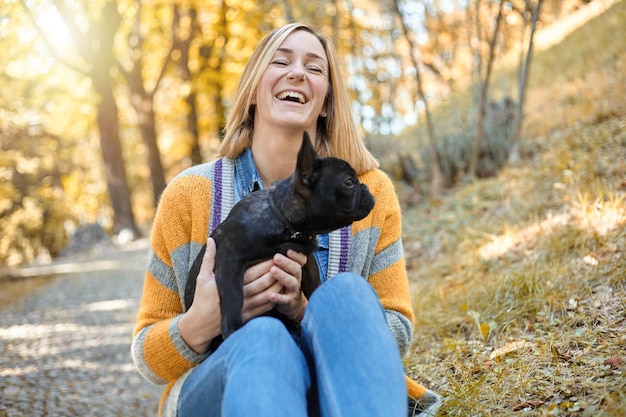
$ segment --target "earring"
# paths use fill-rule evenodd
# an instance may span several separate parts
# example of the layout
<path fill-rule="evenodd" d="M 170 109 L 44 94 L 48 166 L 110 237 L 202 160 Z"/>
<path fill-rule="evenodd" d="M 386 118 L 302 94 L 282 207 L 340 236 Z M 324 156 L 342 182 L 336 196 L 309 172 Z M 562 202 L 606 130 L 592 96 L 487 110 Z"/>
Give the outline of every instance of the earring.
<path fill-rule="evenodd" d="M 328 114 L 326 112 L 322 112 L 320 115 L 320 117 L 325 118 L 326 118 Z"/>

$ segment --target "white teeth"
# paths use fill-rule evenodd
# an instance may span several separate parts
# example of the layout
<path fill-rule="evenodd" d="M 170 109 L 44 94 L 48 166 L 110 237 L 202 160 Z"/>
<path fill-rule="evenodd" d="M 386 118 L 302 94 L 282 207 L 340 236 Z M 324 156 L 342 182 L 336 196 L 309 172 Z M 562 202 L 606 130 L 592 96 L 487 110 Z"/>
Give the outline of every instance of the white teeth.
<path fill-rule="evenodd" d="M 277 99 L 284 100 L 290 98 L 297 99 L 303 105 L 306 101 L 305 96 L 302 94 L 298 92 L 292 91 L 286 91 L 277 95 Z"/>

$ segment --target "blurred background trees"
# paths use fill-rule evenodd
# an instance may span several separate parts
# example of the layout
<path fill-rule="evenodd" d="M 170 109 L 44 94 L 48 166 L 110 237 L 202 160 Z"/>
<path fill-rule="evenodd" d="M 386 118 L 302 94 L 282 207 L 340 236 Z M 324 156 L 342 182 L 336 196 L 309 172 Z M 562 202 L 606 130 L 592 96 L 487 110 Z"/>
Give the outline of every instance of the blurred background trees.
<path fill-rule="evenodd" d="M 59 0 L 5 0 L 0 9 L 0 265 L 10 265 L 57 256 L 73 232 L 83 225 L 98 223 L 112 235 L 127 229 L 134 237 L 147 231 L 159 196 L 168 181 L 182 169 L 213 158 L 242 68 L 263 35 L 272 29 L 295 19 L 314 23 L 335 40 L 353 101 L 354 116 L 368 145 L 380 159 L 383 167 L 395 178 L 408 184 L 420 196 L 435 198 L 442 188 L 452 186 L 461 178 L 493 175 L 506 163 L 514 148 L 519 159 L 523 94 L 528 75 L 526 63 L 534 31 L 588 2 L 583 0 L 467 0 L 321 1 L 303 4 L 294 0 L 236 1 L 171 1 L 97 0 L 86 2 Z M 500 70 L 486 79 L 488 66 L 494 65 Z M 438 109 L 427 124 L 425 110 Z"/>

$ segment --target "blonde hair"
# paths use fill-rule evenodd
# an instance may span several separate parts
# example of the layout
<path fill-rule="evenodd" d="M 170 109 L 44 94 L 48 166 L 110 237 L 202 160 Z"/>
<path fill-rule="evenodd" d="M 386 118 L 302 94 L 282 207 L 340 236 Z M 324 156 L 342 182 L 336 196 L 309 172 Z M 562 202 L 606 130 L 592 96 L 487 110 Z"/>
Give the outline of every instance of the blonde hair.
<path fill-rule="evenodd" d="M 334 156 L 345 160 L 353 166 L 359 175 L 377 167 L 378 163 L 359 137 L 351 113 L 348 93 L 341 75 L 336 51 L 331 41 L 322 33 L 317 32 L 308 25 L 300 23 L 291 23 L 274 30 L 264 37 L 253 53 L 245 68 L 236 91 L 234 103 L 226 123 L 224 138 L 218 149 L 218 156 L 235 158 L 246 148 L 251 147 L 254 122 L 254 102 L 260 81 L 274 54 L 287 37 L 295 31 L 304 30 L 316 36 L 324 48 L 328 62 L 329 91 L 324 106 L 327 117 L 318 117 L 316 148 L 320 156 Z"/>

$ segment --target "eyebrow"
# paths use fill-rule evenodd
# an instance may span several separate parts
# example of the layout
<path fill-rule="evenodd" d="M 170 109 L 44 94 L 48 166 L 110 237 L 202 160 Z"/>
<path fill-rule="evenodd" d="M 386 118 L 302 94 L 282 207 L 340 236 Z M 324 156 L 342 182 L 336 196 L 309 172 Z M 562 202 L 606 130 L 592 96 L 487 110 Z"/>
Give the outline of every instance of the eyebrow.
<path fill-rule="evenodd" d="M 305 55 L 312 58 L 320 59 L 324 61 L 326 61 L 327 60 L 323 57 L 313 52 L 307 52 Z M 276 50 L 286 53 L 293 54 L 294 52 L 294 50 L 287 48 L 281 47 Z"/>

